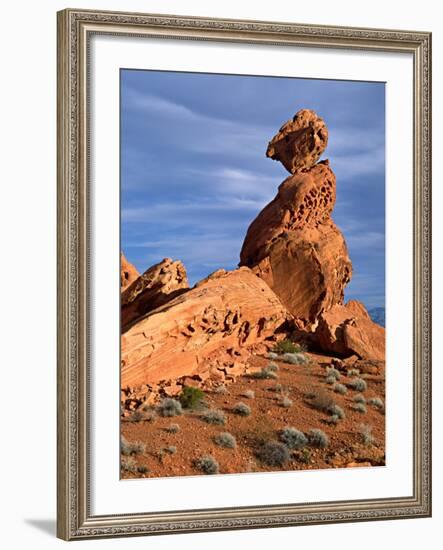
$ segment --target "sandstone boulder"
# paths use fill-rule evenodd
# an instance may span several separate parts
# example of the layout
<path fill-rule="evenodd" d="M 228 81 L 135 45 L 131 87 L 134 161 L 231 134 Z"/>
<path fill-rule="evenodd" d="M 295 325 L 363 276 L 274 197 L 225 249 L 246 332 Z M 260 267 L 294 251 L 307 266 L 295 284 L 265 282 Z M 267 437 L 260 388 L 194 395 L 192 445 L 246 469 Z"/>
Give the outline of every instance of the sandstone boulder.
<path fill-rule="evenodd" d="M 304 109 L 297 112 L 292 119 L 286 122 L 268 144 L 266 155 L 272 159 L 280 161 L 290 173 L 294 173 L 303 169 L 309 169 L 318 161 L 321 155 L 326 148 L 328 139 L 328 131 L 324 121 L 313 111 Z"/>
<path fill-rule="evenodd" d="M 344 305 L 336 305 L 328 311 L 323 313 L 319 316 L 318 325 L 315 331 L 314 338 L 315 343 L 326 352 L 331 352 L 343 357 L 356 356 L 361 359 L 379 361 L 385 361 L 385 329 L 381 326 L 372 321 L 364 306 L 360 302 L 353 300 Z"/>
<path fill-rule="evenodd" d="M 183 377 L 198 375 L 199 371 L 218 370 L 218 367 L 232 367 L 238 372 L 238 350 L 249 351 L 257 344 L 270 337 L 288 318 L 287 311 L 265 282 L 244 267 L 231 272 L 220 271 L 201 282 L 194 288 L 159 307 L 139 320 L 122 335 L 122 387 L 156 383 L 163 380 L 176 380 Z"/>
<path fill-rule="evenodd" d="M 132 283 L 140 276 L 137 270 L 134 265 L 127 261 L 123 253 L 121 253 L 120 263 L 121 277 L 121 290 L 122 292 Z"/>
<path fill-rule="evenodd" d="M 123 332 L 136 320 L 156 308 L 162 305 L 189 289 L 189 285 L 185 268 L 181 262 L 167 258 L 151 267 L 135 280 L 121 295 L 121 324 Z"/>

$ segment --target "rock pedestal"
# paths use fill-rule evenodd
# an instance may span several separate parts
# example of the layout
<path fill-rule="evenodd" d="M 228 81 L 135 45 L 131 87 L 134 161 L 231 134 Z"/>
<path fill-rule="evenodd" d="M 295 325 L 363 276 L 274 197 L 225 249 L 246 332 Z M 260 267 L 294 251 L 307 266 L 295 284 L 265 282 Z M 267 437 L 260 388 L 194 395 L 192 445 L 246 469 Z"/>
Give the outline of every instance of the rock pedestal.
<path fill-rule="evenodd" d="M 293 174 L 280 185 L 276 196 L 258 215 L 249 227 L 240 255 L 240 265 L 248 266 L 267 282 L 298 322 L 299 327 L 314 327 L 320 314 L 337 304 L 342 304 L 344 299 L 344 288 L 351 278 L 352 266 L 343 236 L 331 218 L 336 198 L 336 178 L 327 161 L 314 164 L 326 147 L 328 133 L 323 120 L 311 111 L 303 110 L 296 114 L 293 120 L 287 122 L 269 144 L 267 155 L 279 160 Z"/>

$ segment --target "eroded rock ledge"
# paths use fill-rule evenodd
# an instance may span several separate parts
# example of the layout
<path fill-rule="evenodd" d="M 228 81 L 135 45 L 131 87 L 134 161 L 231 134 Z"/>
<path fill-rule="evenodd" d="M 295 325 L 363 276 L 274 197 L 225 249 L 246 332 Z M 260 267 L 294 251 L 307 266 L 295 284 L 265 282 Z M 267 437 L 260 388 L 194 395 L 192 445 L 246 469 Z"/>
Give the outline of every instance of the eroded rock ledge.
<path fill-rule="evenodd" d="M 244 371 L 249 354 L 254 347 L 273 335 L 288 319 L 287 311 L 280 301 L 263 280 L 257 277 L 250 269 L 244 267 L 231 272 L 221 270 L 199 283 L 196 287 L 164 304 L 142 318 L 122 335 L 122 387 L 157 383 L 163 380 L 174 380 L 185 376 L 220 377 L 220 370 L 240 374 Z"/>
<path fill-rule="evenodd" d="M 186 271 L 184 265 L 179 261 L 174 261 L 169 258 L 165 258 L 159 263 L 151 267 L 135 280 L 121 295 L 121 320 L 122 332 L 125 332 L 132 323 L 156 308 L 166 303 L 175 297 L 187 291 L 189 287 Z"/>

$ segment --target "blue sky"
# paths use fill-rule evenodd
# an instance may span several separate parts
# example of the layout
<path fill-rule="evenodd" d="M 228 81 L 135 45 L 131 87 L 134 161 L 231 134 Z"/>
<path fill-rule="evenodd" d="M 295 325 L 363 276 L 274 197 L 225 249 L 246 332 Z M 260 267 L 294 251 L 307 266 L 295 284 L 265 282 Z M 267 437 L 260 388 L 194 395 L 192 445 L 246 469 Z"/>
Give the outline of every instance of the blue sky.
<path fill-rule="evenodd" d="M 353 278 L 346 291 L 346 299 L 359 299 L 369 307 L 384 306 L 385 286 L 385 85 L 381 83 L 147 71 L 121 70 L 121 245 L 126 256 L 141 272 L 166 257 L 183 260 L 191 285 L 218 268 L 233 269 L 238 265 L 240 251 L 248 226 L 262 208 L 275 196 L 278 186 L 289 174 L 280 163 L 265 157 L 266 145 L 283 123 L 302 108 L 314 109 L 324 119 L 329 129 L 329 144 L 322 158 L 329 158 L 337 179 L 337 200 L 333 217 L 346 238 L 354 271 Z"/>

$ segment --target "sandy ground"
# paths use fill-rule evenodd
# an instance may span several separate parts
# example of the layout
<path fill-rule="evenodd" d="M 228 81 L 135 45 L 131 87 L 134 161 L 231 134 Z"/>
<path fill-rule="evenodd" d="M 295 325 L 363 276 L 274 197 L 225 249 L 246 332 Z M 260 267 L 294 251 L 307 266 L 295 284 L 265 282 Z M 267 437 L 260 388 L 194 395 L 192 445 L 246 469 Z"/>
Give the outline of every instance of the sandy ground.
<path fill-rule="evenodd" d="M 142 471 L 147 468 L 146 473 L 122 471 L 122 478 L 182 476 L 200 474 L 194 462 L 205 455 L 211 455 L 218 463 L 222 474 L 246 472 L 335 468 L 339 467 L 380 466 L 385 464 L 385 414 L 369 403 L 365 414 L 354 409 L 353 397 L 359 393 L 351 389 L 344 395 L 336 394 L 330 385 L 325 383 L 325 371 L 332 358 L 307 353 L 311 360 L 310 366 L 292 365 L 278 361 L 277 380 L 259 380 L 243 375 L 227 388 L 228 394 L 205 393 L 205 406 L 211 409 L 222 409 L 226 415 L 226 424 L 222 426 L 208 424 L 200 418 L 205 409 L 184 412 L 181 416 L 169 417 L 158 416 L 152 421 L 132 421 L 125 419 L 121 423 L 122 435 L 130 442 L 140 441 L 146 445 L 143 453 L 134 455 L 135 465 Z M 323 430 L 329 438 L 329 446 L 323 449 L 306 446 L 304 450 L 291 451 L 291 459 L 282 467 L 268 466 L 257 459 L 257 452 L 263 442 L 269 440 L 278 440 L 280 431 L 289 425 L 305 432 L 316 427 Z M 309 395 L 316 391 L 327 392 L 345 412 L 345 418 L 334 425 L 326 423 L 330 415 L 312 407 Z M 367 400 L 373 397 L 378 397 L 385 401 L 384 373 L 380 375 L 362 375 L 368 386 L 363 394 Z M 221 432 L 228 432 L 236 437 L 237 445 L 235 449 L 221 448 L 215 444 L 214 437 Z M 251 408 L 251 414 L 244 417 L 234 413 L 232 409 L 241 400 Z M 370 426 L 374 440 L 372 444 L 364 444 L 360 429 L 362 424 Z M 262 357 L 251 357 L 251 367 L 267 366 L 271 361 Z M 288 409 L 281 405 L 282 395 L 287 396 L 293 403 Z M 170 433 L 165 429 L 172 424 L 177 424 L 180 429 L 177 433 Z M 256 396 L 252 399 L 245 398 L 242 393 L 252 389 Z M 339 383 L 346 384 L 350 377 L 342 373 Z M 170 446 L 177 450 L 173 453 L 167 451 Z M 282 385 L 282 390 L 276 391 L 277 384 Z"/>

